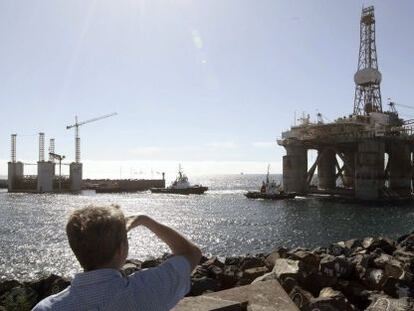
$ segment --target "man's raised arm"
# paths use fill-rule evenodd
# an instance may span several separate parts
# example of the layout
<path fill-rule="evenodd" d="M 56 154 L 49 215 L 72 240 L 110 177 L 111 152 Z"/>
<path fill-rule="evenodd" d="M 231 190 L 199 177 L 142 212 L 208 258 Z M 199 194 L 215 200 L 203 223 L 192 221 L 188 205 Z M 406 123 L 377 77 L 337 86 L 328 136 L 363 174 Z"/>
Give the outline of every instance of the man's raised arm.
<path fill-rule="evenodd" d="M 155 235 L 167 244 L 170 248 L 173 254 L 183 256 L 188 260 L 191 266 L 191 271 L 195 268 L 199 262 L 201 258 L 202 254 L 199 248 L 193 243 L 187 239 L 179 233 L 173 229 L 167 226 L 162 224 L 147 216 L 143 215 L 127 217 L 127 231 L 139 226 L 143 226 L 147 228 L 152 231 Z"/>

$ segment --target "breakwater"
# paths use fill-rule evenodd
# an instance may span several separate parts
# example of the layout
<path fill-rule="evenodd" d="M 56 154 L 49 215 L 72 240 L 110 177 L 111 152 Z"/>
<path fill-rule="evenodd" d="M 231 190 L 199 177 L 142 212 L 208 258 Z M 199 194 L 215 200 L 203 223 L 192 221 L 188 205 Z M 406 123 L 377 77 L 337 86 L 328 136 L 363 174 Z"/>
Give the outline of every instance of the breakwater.
<path fill-rule="evenodd" d="M 269 253 L 262 253 L 253 255 L 203 258 L 191 276 L 191 289 L 188 295 L 195 296 L 276 278 L 297 306 L 302 310 L 373 310 L 377 311 L 396 310 L 414 310 L 414 232 L 394 240 L 384 237 L 369 237 L 337 242 L 324 247 L 318 247 L 312 250 L 303 248 L 288 249 L 280 247 Z M 67 287 L 71 279 L 53 275 L 36 280 L 23 282 L 16 280 L 8 280 L 0 283 L 0 310 L 28 310 L 40 300 Z M 159 258 L 142 261 L 129 259 L 121 270 L 127 275 L 148 268 L 155 267 L 164 261 L 170 255 L 165 255 Z"/>

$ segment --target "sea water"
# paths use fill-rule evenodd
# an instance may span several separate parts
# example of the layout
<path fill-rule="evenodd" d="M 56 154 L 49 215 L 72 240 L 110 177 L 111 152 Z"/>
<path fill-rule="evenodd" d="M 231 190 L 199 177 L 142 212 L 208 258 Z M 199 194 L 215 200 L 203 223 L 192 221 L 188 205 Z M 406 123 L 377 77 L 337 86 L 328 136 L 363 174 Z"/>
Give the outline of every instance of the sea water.
<path fill-rule="evenodd" d="M 93 204 L 98 205 L 119 204 L 126 215 L 145 214 L 180 231 L 200 246 L 206 255 L 218 255 L 223 256 L 267 252 L 280 246 L 313 248 L 346 239 L 370 236 L 384 235 L 394 238 L 412 231 L 414 227 L 414 208 L 409 204 L 402 206 L 366 206 L 358 204 L 337 203 L 311 198 L 300 198 L 278 201 L 253 200 L 245 198 L 243 194 L 248 190 L 258 190 L 263 179 L 263 175 L 228 175 L 226 176 L 204 176 L 191 178 L 192 183 L 201 183 L 209 187 L 209 191 L 203 195 L 194 195 L 152 194 L 148 192 L 113 194 L 96 194 L 90 191 L 79 195 L 61 194 L 9 194 L 4 191 L 0 192 L 0 279 L 13 279 L 25 280 L 52 273 L 71 276 L 81 270 L 68 245 L 65 230 L 65 224 L 70 213 L 75 209 Z M 169 249 L 145 228 L 138 228 L 129 233 L 130 258 L 143 259 L 160 256 Z M 272 176 L 277 180 L 281 176 Z"/>

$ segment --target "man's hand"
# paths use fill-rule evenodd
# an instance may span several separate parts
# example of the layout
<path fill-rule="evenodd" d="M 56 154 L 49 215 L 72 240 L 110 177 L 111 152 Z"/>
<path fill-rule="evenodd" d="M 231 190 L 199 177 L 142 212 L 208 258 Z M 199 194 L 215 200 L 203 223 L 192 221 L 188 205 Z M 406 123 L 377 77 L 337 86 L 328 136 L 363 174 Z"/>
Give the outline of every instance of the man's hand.
<path fill-rule="evenodd" d="M 146 217 L 148 216 L 143 215 L 139 215 L 137 216 L 133 216 L 125 217 L 127 231 L 129 231 L 141 225 L 143 225 L 144 222 Z"/>

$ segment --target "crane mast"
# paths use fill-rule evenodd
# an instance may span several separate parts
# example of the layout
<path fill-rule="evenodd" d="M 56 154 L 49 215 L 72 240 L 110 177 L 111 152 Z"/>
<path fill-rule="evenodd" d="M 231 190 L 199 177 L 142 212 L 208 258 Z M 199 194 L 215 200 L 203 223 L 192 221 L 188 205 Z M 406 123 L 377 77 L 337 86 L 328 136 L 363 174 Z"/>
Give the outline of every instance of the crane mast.
<path fill-rule="evenodd" d="M 75 116 L 75 124 L 66 126 L 66 130 L 67 129 L 75 128 L 75 163 L 80 163 L 80 144 L 79 127 L 86 124 L 100 120 L 117 115 L 117 113 L 113 113 L 109 114 L 98 117 L 84 121 L 80 122 L 78 122 L 78 118 L 79 117 Z"/>

